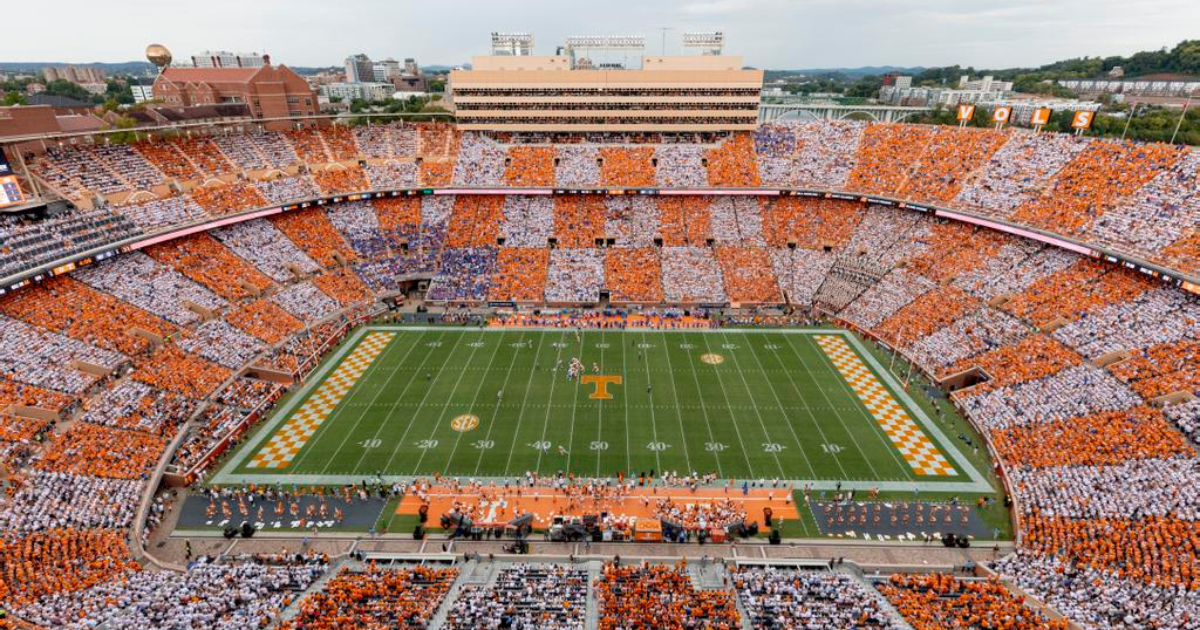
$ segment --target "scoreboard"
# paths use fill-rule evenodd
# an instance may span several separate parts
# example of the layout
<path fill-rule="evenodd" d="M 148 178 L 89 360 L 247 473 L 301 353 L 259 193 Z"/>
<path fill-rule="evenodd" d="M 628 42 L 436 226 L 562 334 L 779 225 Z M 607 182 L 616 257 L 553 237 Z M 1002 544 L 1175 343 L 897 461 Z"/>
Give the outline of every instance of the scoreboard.
<path fill-rule="evenodd" d="M 17 181 L 16 177 L 11 174 L 6 176 L 0 176 L 0 208 L 2 208 L 23 203 L 25 200 Z"/>
<path fill-rule="evenodd" d="M 25 200 L 16 177 L 13 173 L 4 151 L 3 147 L 0 147 L 0 208 L 19 204 L 24 202 Z"/>

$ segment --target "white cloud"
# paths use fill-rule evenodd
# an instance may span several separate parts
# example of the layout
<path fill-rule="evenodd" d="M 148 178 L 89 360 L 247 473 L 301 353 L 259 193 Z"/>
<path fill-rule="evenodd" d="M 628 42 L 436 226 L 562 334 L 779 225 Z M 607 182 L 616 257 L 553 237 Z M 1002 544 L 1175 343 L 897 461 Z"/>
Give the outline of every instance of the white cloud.
<path fill-rule="evenodd" d="M 726 14 L 744 11 L 750 9 L 752 4 L 750 0 L 713 0 L 705 2 L 690 2 L 684 5 L 680 8 L 681 12 L 696 15 L 709 15 Z"/>
<path fill-rule="evenodd" d="M 125 0 L 118 11 L 93 0 L 57 0 L 53 5 L 11 2 L 4 15 L 9 24 L 44 24 L 44 29 L 9 29 L 0 41 L 0 60 L 80 62 L 138 60 L 145 45 L 154 41 L 168 46 L 179 59 L 211 48 L 266 51 L 279 63 L 308 66 L 337 65 L 349 54 L 362 51 L 375 58 L 411 56 L 426 64 L 457 64 L 488 51 L 488 34 L 494 30 L 532 31 L 536 38 L 536 52 L 548 55 L 565 36 L 577 34 L 643 34 L 655 55 L 660 50 L 660 27 L 669 27 L 667 53 L 679 53 L 679 34 L 691 30 L 722 30 L 727 34 L 727 53 L 742 55 L 750 66 L 785 69 L 877 65 L 959 65 L 992 68 L 1037 65 L 1071 57 L 1122 54 L 1174 45 L 1182 39 L 1199 36 L 1200 3 L 1195 0 L 1007 0 L 1000 4 L 978 0 L 610 0 L 582 11 L 564 0 L 461 0 L 453 5 L 416 0 L 357 0 L 335 3 L 324 0 L 207 0 L 202 3 L 179 0 Z"/>

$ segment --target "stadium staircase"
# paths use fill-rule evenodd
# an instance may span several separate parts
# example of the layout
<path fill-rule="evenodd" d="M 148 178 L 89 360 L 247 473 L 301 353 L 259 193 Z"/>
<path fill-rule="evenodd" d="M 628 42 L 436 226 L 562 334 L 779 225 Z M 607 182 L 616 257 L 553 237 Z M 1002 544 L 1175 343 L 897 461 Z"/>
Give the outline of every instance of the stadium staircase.
<path fill-rule="evenodd" d="M 277 627 L 294 618 L 299 614 L 302 602 L 310 595 L 324 591 L 326 584 L 330 581 L 345 568 L 359 564 L 352 561 L 344 556 L 330 563 L 328 570 L 310 585 L 308 589 L 298 594 L 292 601 L 281 613 L 276 624 Z"/>
<path fill-rule="evenodd" d="M 853 565 L 843 565 L 833 570 L 837 573 L 845 574 L 861 584 L 865 590 L 873 595 L 882 611 L 886 613 L 893 622 L 893 627 L 905 630 L 914 630 L 899 611 L 895 608 L 887 598 L 875 588 L 873 582 L 865 578 L 861 569 Z"/>
<path fill-rule="evenodd" d="M 740 617 L 743 630 L 753 630 L 753 624 L 742 603 L 731 583 L 726 583 L 726 577 L 729 575 L 724 564 L 709 560 L 704 562 L 696 561 L 689 561 L 688 572 L 694 589 L 708 591 L 724 591 L 731 592 Z"/>
<path fill-rule="evenodd" d="M 494 585 L 497 575 L 496 563 L 490 562 L 482 564 L 473 559 L 469 559 L 459 566 L 460 572 L 458 577 L 447 593 L 440 606 L 429 622 L 428 630 L 440 630 L 445 626 L 449 613 L 458 599 L 460 593 L 465 586 L 478 586 L 485 587 Z"/>
<path fill-rule="evenodd" d="M 881 280 L 888 270 L 875 261 L 857 259 L 845 256 L 839 256 L 815 293 L 813 299 L 814 305 L 833 313 L 839 312 L 855 300 L 864 292 Z"/>
<path fill-rule="evenodd" d="M 585 628 L 598 628 L 599 624 L 599 613 L 598 602 L 595 595 L 595 586 L 602 576 L 603 568 L 603 562 L 596 560 L 588 562 L 588 580 L 586 604 Z"/>

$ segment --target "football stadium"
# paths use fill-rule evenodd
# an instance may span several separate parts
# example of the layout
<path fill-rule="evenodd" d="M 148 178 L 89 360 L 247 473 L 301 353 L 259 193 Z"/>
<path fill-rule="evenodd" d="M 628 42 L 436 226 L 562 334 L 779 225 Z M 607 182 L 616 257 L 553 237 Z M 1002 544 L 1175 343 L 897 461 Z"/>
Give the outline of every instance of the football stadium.
<path fill-rule="evenodd" d="M 5 492 L 0 499 L 0 628 L 579 629 L 1199 629 L 1200 613 L 1200 150 L 1186 144 L 1101 137 L 1096 109 L 1045 109 L 980 101 L 945 109 L 958 123 L 905 122 L 927 110 L 908 102 L 766 103 L 766 75 L 725 50 L 724 32 L 683 32 L 681 56 L 650 55 L 644 36 L 575 36 L 536 56 L 531 34 L 494 32 L 469 65 L 447 70 L 436 112 L 333 111 L 363 73 L 426 85 L 420 67 L 351 57 L 331 84 L 261 57 L 200 56 L 181 64 L 164 45 L 149 46 L 148 103 L 117 116 L 22 104 L 0 108 L 0 437 Z"/>

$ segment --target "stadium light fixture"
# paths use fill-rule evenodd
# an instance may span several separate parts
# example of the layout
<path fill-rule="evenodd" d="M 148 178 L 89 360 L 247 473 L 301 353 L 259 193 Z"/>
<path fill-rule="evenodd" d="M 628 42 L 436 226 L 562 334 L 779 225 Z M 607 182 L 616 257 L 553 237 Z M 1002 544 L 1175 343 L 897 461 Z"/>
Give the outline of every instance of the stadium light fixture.
<path fill-rule="evenodd" d="M 591 49 L 644 49 L 645 45 L 644 36 L 615 35 L 613 36 L 571 36 L 566 38 L 565 44 L 568 49 L 576 49 L 580 48 Z"/>
<path fill-rule="evenodd" d="M 703 54 L 712 55 L 721 55 L 725 41 L 724 33 L 720 31 L 713 32 L 685 32 L 683 35 L 683 46 L 686 48 L 700 48 L 704 49 Z"/>
<path fill-rule="evenodd" d="M 492 51 L 493 55 L 524 56 L 530 56 L 532 52 L 534 39 L 531 33 L 516 32 L 512 33 L 492 32 L 491 37 Z"/>

